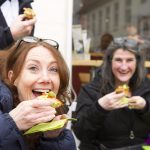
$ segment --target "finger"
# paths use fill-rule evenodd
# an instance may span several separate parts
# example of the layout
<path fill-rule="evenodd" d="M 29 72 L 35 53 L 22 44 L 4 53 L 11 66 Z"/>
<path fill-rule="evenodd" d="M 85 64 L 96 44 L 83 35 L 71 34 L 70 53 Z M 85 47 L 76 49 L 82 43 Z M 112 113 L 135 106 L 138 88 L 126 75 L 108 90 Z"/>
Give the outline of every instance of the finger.
<path fill-rule="evenodd" d="M 129 105 L 128 108 L 131 109 L 135 109 L 135 106 L 131 105 Z"/>
<path fill-rule="evenodd" d="M 115 90 L 114 92 L 110 93 L 110 95 L 115 95 L 116 94 Z"/>
<path fill-rule="evenodd" d="M 39 107 L 41 108 L 37 107 L 39 108 L 34 108 L 33 112 L 34 110 L 34 113 L 49 112 L 52 112 L 50 113 L 56 114 L 56 112 L 55 108 L 49 107 L 51 106 L 48 106 L 44 107 Z"/>
<path fill-rule="evenodd" d="M 62 114 L 61 117 L 61 119 L 66 119 L 70 117 L 66 114 Z"/>
<path fill-rule="evenodd" d="M 37 100 L 31 100 L 31 106 L 36 108 L 37 107 L 49 106 L 54 102 L 50 100 L 39 100 L 35 99 Z"/>
<path fill-rule="evenodd" d="M 122 98 L 122 97 L 126 96 L 124 92 L 116 94 L 115 93 L 115 98 Z"/>
<path fill-rule="evenodd" d="M 36 125 L 37 124 L 51 121 L 55 116 L 56 115 L 48 115 L 50 116 L 45 116 L 38 118 L 34 121 Z"/>
<path fill-rule="evenodd" d="M 129 105 L 134 105 L 138 102 L 135 100 L 131 100 L 127 103 L 129 103 Z"/>
<path fill-rule="evenodd" d="M 61 115 L 56 116 L 53 120 L 55 120 L 56 121 L 61 119 Z"/>
<path fill-rule="evenodd" d="M 18 17 L 19 20 L 23 21 L 25 19 L 25 15 L 24 14 L 20 14 Z"/>
<path fill-rule="evenodd" d="M 36 20 L 36 18 L 35 18 L 28 20 L 24 20 L 23 23 L 25 26 L 33 26 L 35 24 Z"/>
<path fill-rule="evenodd" d="M 51 111 L 49 112 L 42 112 L 35 115 L 37 116 L 33 118 L 36 119 L 37 119 L 45 117 L 51 117 L 53 119 L 55 117 L 55 113 Z"/>
<path fill-rule="evenodd" d="M 116 102 L 113 106 L 112 104 L 112 108 L 116 108 L 114 109 L 118 108 L 117 109 L 122 107 L 123 105 L 122 106 L 120 102 Z"/>
<path fill-rule="evenodd" d="M 34 109 L 32 109 L 27 113 L 25 118 L 27 118 L 29 120 L 34 120 L 41 117 L 45 116 L 54 115 L 56 114 L 56 111 L 55 110 L 41 111 L 42 110 L 38 111 Z"/>

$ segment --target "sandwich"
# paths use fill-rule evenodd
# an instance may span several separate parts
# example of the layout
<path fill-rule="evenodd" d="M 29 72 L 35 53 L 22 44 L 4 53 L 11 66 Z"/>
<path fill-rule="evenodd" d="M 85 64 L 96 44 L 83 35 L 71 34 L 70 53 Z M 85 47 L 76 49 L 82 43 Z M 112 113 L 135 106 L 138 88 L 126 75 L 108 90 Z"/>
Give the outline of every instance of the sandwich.
<path fill-rule="evenodd" d="M 27 20 L 32 19 L 36 16 L 34 11 L 32 10 L 34 9 L 28 8 L 23 8 L 24 10 L 23 15 L 24 13 L 25 17 Z"/>
<path fill-rule="evenodd" d="M 120 103 L 123 104 L 128 104 L 129 102 L 128 95 L 129 97 L 129 86 L 126 84 L 122 84 L 124 85 L 120 85 L 116 88 L 115 92 L 118 93 L 116 94 L 124 92 L 125 94 L 125 96 L 120 99 Z"/>
<path fill-rule="evenodd" d="M 56 98 L 56 94 L 52 91 L 48 92 L 41 93 L 43 94 L 39 96 L 38 95 L 38 99 L 44 100 L 51 99 L 53 100 L 53 104 L 52 102 L 51 107 L 56 108 L 57 108 L 63 105 L 63 103 L 59 100 Z"/>
<path fill-rule="evenodd" d="M 118 93 L 116 94 L 124 92 L 127 97 L 129 94 L 129 86 L 126 84 L 122 84 L 124 85 L 120 85 L 116 88 L 115 92 Z"/>

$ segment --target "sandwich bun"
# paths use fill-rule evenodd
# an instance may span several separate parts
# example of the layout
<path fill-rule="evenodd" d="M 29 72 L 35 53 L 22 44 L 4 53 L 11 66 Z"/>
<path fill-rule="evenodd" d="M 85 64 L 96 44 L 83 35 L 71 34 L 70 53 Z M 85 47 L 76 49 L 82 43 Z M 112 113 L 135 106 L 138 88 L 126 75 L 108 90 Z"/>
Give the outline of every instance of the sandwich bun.
<path fill-rule="evenodd" d="M 23 14 L 25 15 L 25 19 L 29 19 L 27 20 L 32 19 L 36 16 L 34 11 L 32 10 L 34 9 L 28 8 L 23 8 L 24 10 Z"/>
<path fill-rule="evenodd" d="M 54 92 L 50 91 L 51 92 L 46 93 L 48 92 L 43 93 L 41 96 L 38 96 L 38 99 L 45 100 L 52 99 L 53 100 L 53 104 L 52 102 L 51 107 L 56 108 L 57 108 L 63 105 L 63 103 L 59 100 L 56 98 L 56 94 Z"/>

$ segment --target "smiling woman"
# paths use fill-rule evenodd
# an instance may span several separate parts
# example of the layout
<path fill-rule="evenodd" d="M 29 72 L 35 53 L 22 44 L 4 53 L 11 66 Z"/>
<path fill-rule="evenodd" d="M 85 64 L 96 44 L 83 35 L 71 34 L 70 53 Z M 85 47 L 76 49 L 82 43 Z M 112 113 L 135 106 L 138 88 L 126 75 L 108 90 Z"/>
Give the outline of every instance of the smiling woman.
<path fill-rule="evenodd" d="M 54 131 L 48 131 L 27 136 L 21 134 L 30 128 L 40 123 L 49 122 L 52 120 L 56 120 L 67 119 L 66 112 L 66 104 L 70 99 L 68 91 L 69 77 L 69 72 L 66 64 L 60 52 L 52 45 L 50 43 L 51 40 L 44 40 L 33 37 L 26 37 L 13 46 L 10 50 L 4 65 L 3 69 L 2 80 L 2 84 L 6 85 L 10 90 L 12 94 L 13 101 L 13 105 L 8 111 L 4 103 L 8 103 L 12 102 L 8 99 L 3 102 L 0 101 L 1 106 L 0 123 L 0 143 L 2 143 L 1 148 L 7 150 L 12 149 L 17 150 L 26 149 L 35 150 L 33 149 L 46 150 L 47 148 L 50 150 L 62 148 L 60 149 L 64 150 L 69 149 L 74 150 L 76 149 L 75 142 L 72 134 L 70 130 L 65 129 L 65 125 L 62 127 Z M 64 105 L 60 108 L 59 114 L 60 115 L 56 116 L 56 110 L 53 106 L 54 98 L 49 98 L 46 100 L 41 100 L 37 97 L 47 91 L 51 91 L 55 92 L 57 98 L 61 100 Z M 22 141 L 19 143 L 16 141 Z M 11 111 L 8 113 L 6 112 Z"/>
<path fill-rule="evenodd" d="M 141 52 L 136 41 L 130 40 L 121 40 L 123 41 L 114 42 L 111 44 L 105 55 L 102 66 L 97 70 L 95 77 L 92 82 L 86 85 L 87 86 L 82 87 L 78 97 L 77 98 L 77 107 L 76 112 L 78 120 L 73 127 L 75 134 L 80 141 L 80 150 L 106 150 L 110 149 L 127 150 L 141 150 L 143 145 L 148 137 L 150 129 L 150 81 L 145 75 L 144 60 Z M 126 95 L 126 91 L 124 90 L 118 93 L 115 89 L 119 86 L 122 86 L 125 85 L 130 88 L 128 95 Z"/>

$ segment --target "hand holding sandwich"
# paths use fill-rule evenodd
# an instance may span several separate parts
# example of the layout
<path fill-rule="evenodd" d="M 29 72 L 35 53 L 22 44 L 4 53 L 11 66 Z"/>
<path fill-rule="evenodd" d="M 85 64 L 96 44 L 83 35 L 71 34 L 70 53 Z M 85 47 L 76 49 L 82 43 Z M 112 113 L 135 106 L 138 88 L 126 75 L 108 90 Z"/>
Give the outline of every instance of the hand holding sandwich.
<path fill-rule="evenodd" d="M 51 100 L 45 100 L 47 101 L 37 99 L 33 99 L 33 100 L 22 101 L 18 106 L 9 113 L 10 116 L 12 117 L 16 124 L 20 131 L 21 130 L 26 130 L 37 124 L 50 121 L 55 117 L 56 111 L 53 107 L 49 106 L 54 102 Z"/>
<path fill-rule="evenodd" d="M 24 14 L 20 14 L 22 15 L 19 15 L 12 25 L 10 26 L 10 30 L 12 34 L 13 38 L 15 41 L 25 36 L 26 36 L 30 35 L 34 26 L 36 22 L 36 18 L 34 17 L 33 19 L 27 20 L 23 20 L 25 19 L 25 15 Z"/>
<path fill-rule="evenodd" d="M 64 128 L 66 127 L 67 121 L 66 124 L 61 128 L 54 130 L 44 132 L 44 137 L 50 138 L 54 138 L 59 136 Z M 53 120 L 57 120 L 66 119 L 69 117 L 65 114 L 61 115 L 59 115 L 54 118 Z"/>
<path fill-rule="evenodd" d="M 130 97 L 128 103 L 128 107 L 131 109 L 136 109 L 141 110 L 145 108 L 146 104 L 146 103 L 145 99 L 139 96 L 132 96 L 134 97 Z"/>
<path fill-rule="evenodd" d="M 120 99 L 124 97 L 125 95 L 126 94 L 122 92 L 122 93 L 117 94 L 116 92 L 112 92 L 112 93 L 107 94 L 98 100 L 99 105 L 106 110 L 110 110 L 108 111 L 121 108 L 126 107 L 129 105 L 126 103 L 120 103 Z"/>

